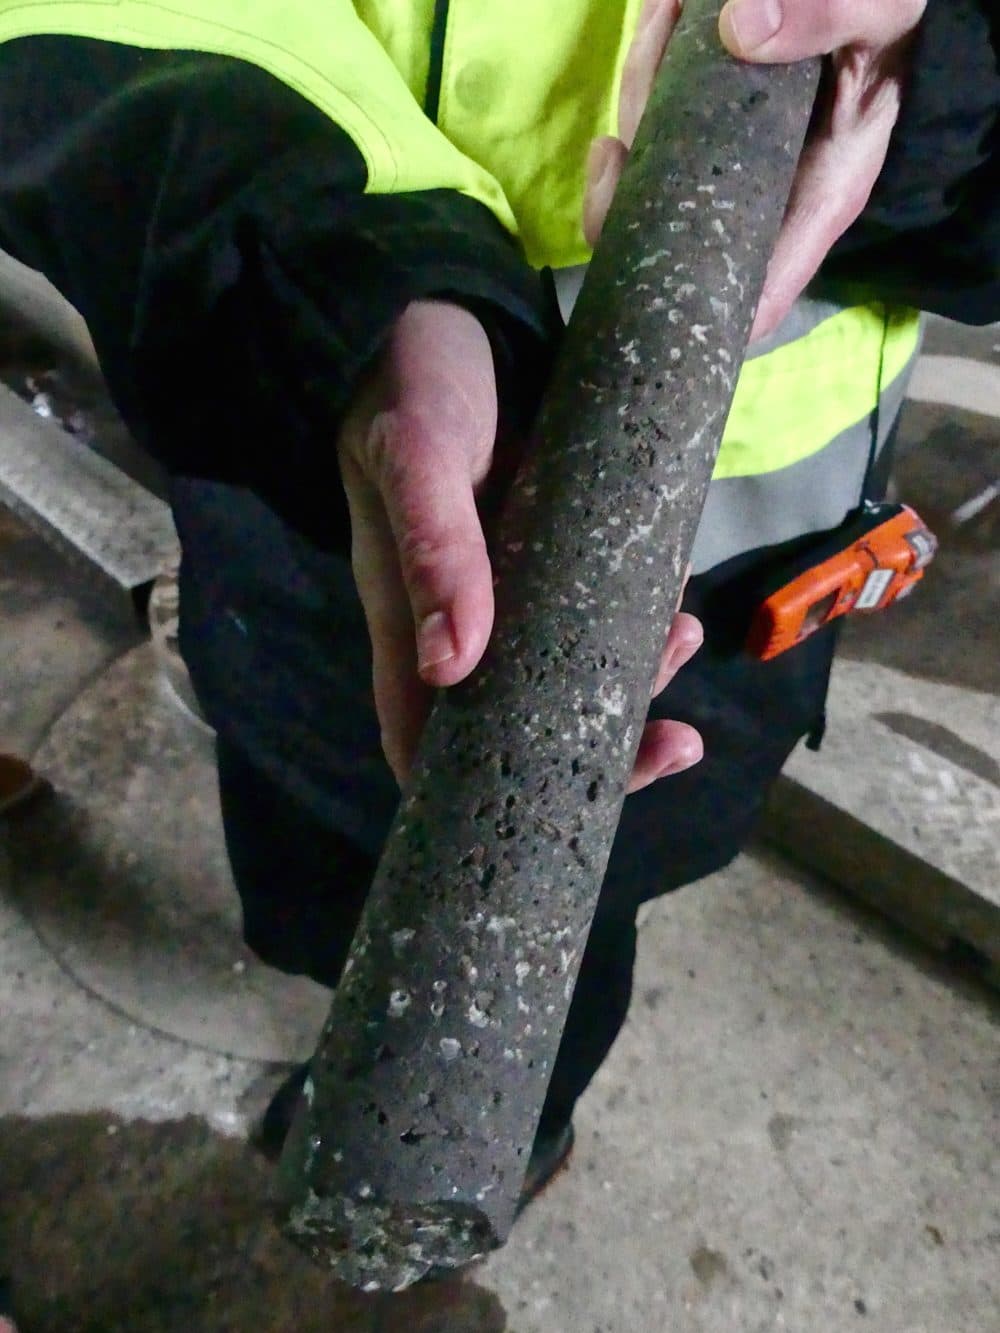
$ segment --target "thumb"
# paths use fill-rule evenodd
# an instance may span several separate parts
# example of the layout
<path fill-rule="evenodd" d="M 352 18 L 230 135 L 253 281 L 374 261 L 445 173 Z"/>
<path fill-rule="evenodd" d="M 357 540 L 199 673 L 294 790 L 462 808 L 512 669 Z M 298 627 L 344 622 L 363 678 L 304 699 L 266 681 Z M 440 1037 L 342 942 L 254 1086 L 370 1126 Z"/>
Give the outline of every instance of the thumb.
<path fill-rule="evenodd" d="M 497 421 L 496 391 L 491 349 L 484 330 L 471 313 L 444 303 L 422 302 L 411 305 L 394 327 L 377 372 L 346 420 L 340 443 L 341 468 L 352 520 L 354 574 L 372 638 L 374 692 L 386 751 L 397 778 L 404 778 L 427 711 L 427 686 L 447 686 L 463 679 L 479 661 L 493 625 L 492 572 L 476 505 L 475 488 L 489 472 Z"/>
<path fill-rule="evenodd" d="M 371 475 L 384 505 L 413 619 L 420 674 L 429 685 L 449 685 L 465 677 L 480 659 L 493 624 L 492 574 L 474 491 L 489 473 L 497 427 L 497 399 L 492 353 L 486 333 L 474 316 L 459 307 L 425 301 L 410 306 L 398 323 L 390 345 L 386 401 L 372 422 L 367 443 Z"/>

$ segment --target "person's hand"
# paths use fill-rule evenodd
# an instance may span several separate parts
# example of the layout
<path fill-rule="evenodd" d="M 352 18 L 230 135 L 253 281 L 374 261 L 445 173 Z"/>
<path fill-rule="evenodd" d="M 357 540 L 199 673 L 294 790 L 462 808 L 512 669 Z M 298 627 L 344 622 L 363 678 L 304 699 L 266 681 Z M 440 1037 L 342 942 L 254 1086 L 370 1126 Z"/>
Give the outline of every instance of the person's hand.
<path fill-rule="evenodd" d="M 829 57 L 820 107 L 804 149 L 753 326 L 752 339 L 764 336 L 777 326 L 818 269 L 831 247 L 861 213 L 883 166 L 899 110 L 912 39 L 926 6 L 926 0 L 728 0 L 720 15 L 719 30 L 724 45 L 736 57 L 758 63 L 782 63 L 822 55 Z M 620 105 L 619 138 L 600 138 L 591 149 L 583 226 L 590 245 L 596 243 L 655 78 L 680 13 L 680 0 L 647 0 L 624 71 Z"/>
<path fill-rule="evenodd" d="M 428 710 L 432 688 L 451 686 L 466 677 L 481 659 L 492 629 L 494 611 L 492 570 L 475 497 L 491 471 L 498 416 L 493 358 L 487 334 L 472 314 L 449 303 L 425 301 L 411 304 L 398 321 L 375 370 L 357 396 L 340 433 L 339 456 L 352 524 L 352 562 L 372 642 L 374 694 L 386 757 L 398 781 L 405 781 Z M 698 733 L 685 724 L 659 720 L 646 725 L 629 790 L 696 763 L 703 753 Z M 660 692 L 702 643 L 701 625 L 693 616 L 680 612 L 669 632 L 654 693 Z"/>

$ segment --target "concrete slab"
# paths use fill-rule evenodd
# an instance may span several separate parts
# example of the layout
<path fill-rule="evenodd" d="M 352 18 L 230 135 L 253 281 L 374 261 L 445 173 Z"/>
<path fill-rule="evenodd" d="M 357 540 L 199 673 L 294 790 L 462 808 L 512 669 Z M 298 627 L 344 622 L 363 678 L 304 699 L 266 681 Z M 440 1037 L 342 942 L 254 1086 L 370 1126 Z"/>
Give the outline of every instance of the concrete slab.
<path fill-rule="evenodd" d="M 160 498 L 166 497 L 166 478 L 162 467 L 136 445 L 108 395 L 89 334 L 82 318 L 41 275 L 23 266 L 0 252 L 0 382 L 12 389 L 37 412 L 69 432 L 77 442 L 99 454 Z"/>
<path fill-rule="evenodd" d="M 1000 365 L 1000 324 L 980 326 L 968 326 L 935 315 L 927 316 L 922 350 L 929 355 L 955 355 Z"/>
<path fill-rule="evenodd" d="M 925 966 L 890 933 L 874 930 L 778 861 L 754 855 L 698 886 L 653 906 L 642 927 L 635 999 L 628 1026 L 579 1112 L 580 1148 L 575 1165 L 525 1217 L 510 1248 L 485 1270 L 520 1333 L 571 1329 L 594 1333 L 716 1333 L 720 1330 L 819 1329 L 831 1333 L 876 1326 L 884 1333 L 978 1333 L 992 1327 L 998 1303 L 998 1049 L 988 1007 Z"/>
<path fill-rule="evenodd" d="M 81 1114 L 112 1067 L 152 1092 L 150 1036 L 124 1041 L 124 1020 L 88 996 L 29 1014 L 4 996 L 4 1045 L 32 1040 L 38 1072 L 27 1115 L 0 1114 L 0 1239 L 29 1331 L 40 1333 L 295 1329 L 363 1333 L 664 1333 L 816 1329 L 837 1333 L 877 1324 L 882 1333 L 985 1333 L 1000 1301 L 997 1125 L 1000 1102 L 996 1036 L 984 998 L 766 855 L 754 854 L 700 886 L 655 905 L 643 921 L 635 1002 L 627 1028 L 578 1114 L 579 1144 L 572 1167 L 522 1219 L 508 1247 L 463 1283 L 370 1303 L 331 1285 L 280 1242 L 266 1219 L 267 1171 L 246 1150 L 182 1115 L 213 1105 L 215 1124 L 250 1065 L 209 1059 L 177 1042 L 160 1078 L 173 1100 L 151 1103 L 163 1123 L 151 1125 L 120 1095 L 117 1114 Z M 47 964 L 16 919 L 10 942 L 29 973 Z M 10 1106 L 10 1063 L 0 1083 Z M 50 993 L 65 998 L 65 973 Z"/>
<path fill-rule="evenodd" d="M 247 1133 L 245 1098 L 257 1105 L 254 1090 L 269 1074 L 259 1063 L 243 1061 L 200 1049 L 144 1027 L 73 979 L 40 939 L 12 898 L 8 854 L 0 841 L 0 1088 L 0 1162 L 10 1147 L 4 1133 L 19 1115 L 43 1125 L 62 1113 L 95 1113 L 108 1125 L 117 1118 L 163 1121 L 191 1114 L 225 1135 Z M 0 1246 L 0 1271 L 4 1270 L 9 1251 Z"/>
<path fill-rule="evenodd" d="M 841 661 L 835 667 L 828 702 L 828 731 L 819 756 L 801 746 L 790 760 L 770 804 L 765 834 L 792 857 L 889 915 L 939 949 L 959 948 L 980 961 L 985 979 L 1000 986 L 1000 700 L 996 696 L 925 681 L 877 664 Z"/>
<path fill-rule="evenodd" d="M 56 799 L 36 805 L 12 826 L 10 837 L 14 889 L 26 915 L 57 961 L 82 986 L 138 1025 L 206 1050 L 266 1062 L 308 1059 L 329 1006 L 328 992 L 308 980 L 286 978 L 263 966 L 241 942 L 239 904 L 224 851 L 211 737 L 181 711 L 163 684 L 152 645 L 141 645 L 113 664 L 53 724 L 34 761 L 56 789 Z"/>
<path fill-rule="evenodd" d="M 97 369 L 97 357 L 86 324 L 82 317 L 41 274 L 0 250 L 0 302 L 4 319 L 35 331 L 39 337 L 65 355 Z"/>
<path fill-rule="evenodd" d="M 126 649 L 143 638 L 131 597 L 81 565 L 71 565 L 0 505 L 0 748 L 30 753 L 39 745 L 49 725 L 72 701 L 83 686 Z"/>
<path fill-rule="evenodd" d="M 894 479 L 898 496 L 914 505 L 941 539 L 940 553 L 914 596 L 882 615 L 855 618 L 844 627 L 841 658 L 830 700 L 830 726 L 821 756 L 797 754 L 775 794 L 768 828 L 781 847 L 903 923 L 937 947 L 965 950 L 991 979 L 997 980 L 1000 847 L 997 836 L 1000 658 L 996 608 L 1000 577 L 1000 491 L 997 486 L 997 451 L 1000 435 L 1000 329 L 970 329 L 932 318 L 900 424 Z"/>
<path fill-rule="evenodd" d="M 918 361 L 908 389 L 908 396 L 911 400 L 946 405 L 965 411 L 987 413 L 993 416 L 1000 415 L 1000 366 L 956 355 L 925 353 Z"/>
<path fill-rule="evenodd" d="M 10 390 L 0 384 L 0 500 L 54 544 L 90 562 L 126 590 L 151 582 L 176 558 L 178 541 L 168 505 L 110 462 L 74 440 L 53 422 L 43 419 Z"/>

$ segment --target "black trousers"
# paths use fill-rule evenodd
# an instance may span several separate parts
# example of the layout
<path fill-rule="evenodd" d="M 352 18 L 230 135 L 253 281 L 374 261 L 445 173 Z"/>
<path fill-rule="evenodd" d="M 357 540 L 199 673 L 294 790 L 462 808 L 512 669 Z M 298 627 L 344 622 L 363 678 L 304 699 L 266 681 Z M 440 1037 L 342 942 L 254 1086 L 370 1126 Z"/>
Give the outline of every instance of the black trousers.
<path fill-rule="evenodd" d="M 218 734 L 220 783 L 227 839 L 250 944 L 268 963 L 335 985 L 398 797 L 381 751 L 371 695 L 367 632 L 346 556 L 351 539 L 334 456 L 335 415 L 305 411 L 308 387 L 334 382 L 345 332 L 330 302 L 328 269 L 303 265 L 324 294 L 322 303 L 297 289 L 281 264 L 254 265 L 247 231 L 258 204 L 295 256 L 297 206 L 281 191 L 301 145 L 315 133 L 316 116 L 255 73 L 216 63 L 192 80 L 192 58 L 70 39 L 36 38 L 0 45 L 0 244 L 44 272 L 85 313 L 108 383 L 133 433 L 174 470 L 173 507 L 183 546 L 181 644 L 205 713 Z M 629 1005 L 638 905 L 722 867 L 746 841 L 771 783 L 797 739 L 820 726 L 833 642 L 826 632 L 768 666 L 742 658 L 737 649 L 762 555 L 692 582 L 686 604 L 706 622 L 707 646 L 655 705 L 655 712 L 692 721 L 705 735 L 707 757 L 698 768 L 629 798 L 614 849 L 544 1115 L 553 1125 L 566 1118 L 616 1036 Z M 311 165 L 304 189 L 325 219 L 338 192 L 315 194 Z M 514 410 L 525 376 L 507 376 L 503 382 Z M 272 161 L 286 165 L 251 190 Z"/>
<path fill-rule="evenodd" d="M 246 941 L 265 962 L 335 987 L 366 895 L 376 858 L 396 805 L 396 786 L 382 757 L 371 695 L 369 649 L 363 618 L 346 558 L 313 548 L 248 491 L 188 479 L 174 485 L 174 511 L 183 542 L 181 643 L 205 711 L 218 734 L 219 781 L 228 851 L 242 901 Z M 705 619 L 705 648 L 653 705 L 653 715 L 681 718 L 699 727 L 707 750 L 701 765 L 627 798 L 546 1104 L 543 1127 L 554 1127 L 566 1119 L 613 1043 L 629 1009 L 636 942 L 635 914 L 641 903 L 697 880 L 726 864 L 748 840 L 770 786 L 799 737 L 820 730 L 834 640 L 827 630 L 769 664 L 758 663 L 734 650 L 734 621 L 742 616 L 747 582 L 730 571 L 691 581 L 684 605 Z"/>

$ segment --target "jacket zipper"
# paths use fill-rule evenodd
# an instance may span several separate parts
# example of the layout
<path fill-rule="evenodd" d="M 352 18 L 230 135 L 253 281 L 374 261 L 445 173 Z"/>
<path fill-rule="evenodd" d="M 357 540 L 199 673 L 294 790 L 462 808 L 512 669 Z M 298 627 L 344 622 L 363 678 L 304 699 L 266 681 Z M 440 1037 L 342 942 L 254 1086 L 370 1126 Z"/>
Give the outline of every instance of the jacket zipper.
<path fill-rule="evenodd" d="M 425 114 L 436 123 L 438 117 L 442 84 L 445 44 L 450 4 L 450 0 L 435 0 L 435 8 L 430 43 L 430 58 L 424 108 Z"/>

